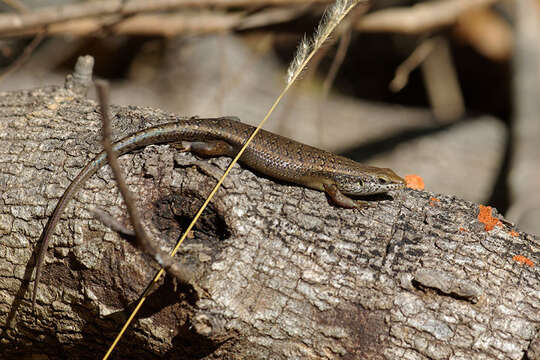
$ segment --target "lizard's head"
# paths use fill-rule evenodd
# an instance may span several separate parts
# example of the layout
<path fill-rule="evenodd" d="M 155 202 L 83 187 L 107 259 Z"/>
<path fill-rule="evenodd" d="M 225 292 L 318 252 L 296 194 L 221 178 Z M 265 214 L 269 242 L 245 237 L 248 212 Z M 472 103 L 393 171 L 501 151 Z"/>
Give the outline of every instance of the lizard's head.
<path fill-rule="evenodd" d="M 338 183 L 338 187 L 344 194 L 351 195 L 368 195 L 384 193 L 393 190 L 401 189 L 405 187 L 405 180 L 388 168 L 366 167 L 366 171 L 362 171 L 362 175 L 341 175 Z"/>

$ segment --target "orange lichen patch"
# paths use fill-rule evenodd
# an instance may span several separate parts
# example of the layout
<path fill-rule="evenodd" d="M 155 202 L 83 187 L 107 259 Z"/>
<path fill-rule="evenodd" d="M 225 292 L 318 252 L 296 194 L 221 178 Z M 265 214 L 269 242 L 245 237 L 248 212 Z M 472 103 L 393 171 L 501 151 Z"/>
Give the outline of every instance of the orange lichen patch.
<path fill-rule="evenodd" d="M 485 230 L 488 231 L 492 230 L 496 225 L 498 226 L 502 226 L 502 222 L 498 219 L 493 217 L 492 214 L 492 208 L 489 206 L 478 205 L 480 210 L 478 216 L 478 220 L 483 223 L 485 224 Z"/>
<path fill-rule="evenodd" d="M 468 230 L 462 227 L 460 227 L 459 230 L 461 232 L 468 232 Z"/>
<path fill-rule="evenodd" d="M 512 229 L 509 233 L 510 235 L 514 237 L 518 237 L 519 235 L 519 233 L 517 231 L 513 230 Z"/>
<path fill-rule="evenodd" d="M 406 187 L 411 189 L 418 190 L 423 190 L 425 186 L 423 180 L 420 176 L 410 174 L 412 175 L 406 175 L 405 177 Z"/>
<path fill-rule="evenodd" d="M 438 198 L 432 197 L 430 199 L 430 206 L 434 206 L 437 203 L 441 201 Z"/>
<path fill-rule="evenodd" d="M 529 266 L 532 267 L 535 265 L 533 261 L 532 261 L 526 257 L 521 255 L 515 255 L 514 257 L 513 255 L 513 260 Z"/>

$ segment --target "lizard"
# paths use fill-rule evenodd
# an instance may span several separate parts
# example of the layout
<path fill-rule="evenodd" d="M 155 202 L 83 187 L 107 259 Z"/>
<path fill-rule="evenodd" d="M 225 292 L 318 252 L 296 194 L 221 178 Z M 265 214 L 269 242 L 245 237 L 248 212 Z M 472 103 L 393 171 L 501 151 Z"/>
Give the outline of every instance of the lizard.
<path fill-rule="evenodd" d="M 239 160 L 244 165 L 272 178 L 325 192 L 335 205 L 345 208 L 363 208 L 368 202 L 348 197 L 383 193 L 404 188 L 406 182 L 391 169 L 364 165 L 347 158 L 290 139 L 262 129 L 249 145 Z M 155 144 L 171 144 L 183 150 L 207 157 L 224 156 L 234 157 L 254 130 L 254 127 L 241 122 L 235 117 L 221 117 L 219 118 L 194 118 L 161 124 L 131 134 L 114 143 L 112 147 L 118 156 Z M 80 188 L 84 185 L 85 181 L 107 163 L 107 155 L 103 150 L 82 169 L 67 188 L 58 202 L 40 237 L 41 245 L 37 257 L 32 299 L 32 309 L 34 309 L 44 258 L 52 234 L 66 206 Z"/>

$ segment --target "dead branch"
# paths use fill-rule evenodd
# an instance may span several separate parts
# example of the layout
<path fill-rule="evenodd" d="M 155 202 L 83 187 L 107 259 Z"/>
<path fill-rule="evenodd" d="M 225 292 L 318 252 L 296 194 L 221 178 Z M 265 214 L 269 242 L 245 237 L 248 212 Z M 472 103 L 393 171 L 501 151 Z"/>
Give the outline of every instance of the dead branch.
<path fill-rule="evenodd" d="M 489 6 L 498 0 L 441 0 L 437 1 L 424 2 L 410 7 L 394 8 L 390 8 L 378 11 L 367 15 L 360 19 L 355 25 L 355 29 L 359 31 L 370 32 L 390 32 L 410 34 L 418 34 L 454 24 L 459 16 L 464 13 L 480 7 Z"/>
<path fill-rule="evenodd" d="M 269 10 L 262 13 L 257 13 L 250 15 L 246 15 L 242 12 L 230 13 L 208 12 L 197 12 L 161 14 L 147 14 L 137 15 L 124 19 L 115 15 L 96 18 L 86 18 L 67 21 L 53 24 L 47 27 L 47 34 L 52 35 L 68 34 L 74 36 L 85 36 L 96 33 L 105 29 L 109 33 L 127 35 L 142 35 L 172 37 L 177 35 L 217 33 L 239 29 L 245 30 L 255 27 L 265 26 L 292 19 L 303 13 L 304 9 L 291 8 L 282 10 L 276 15 Z M 20 30 L 10 31 L 3 36 L 28 36 L 44 30 L 42 27 L 33 27 Z"/>
<path fill-rule="evenodd" d="M 160 0 L 153 1 L 137 0 L 124 1 L 119 0 L 104 0 L 65 5 L 60 7 L 48 7 L 21 14 L 0 14 L 0 33 L 4 36 L 20 36 L 34 34 L 43 30 L 46 25 L 49 34 L 67 34 L 83 36 L 98 31 L 115 19 L 120 22 L 114 27 L 107 27 L 108 31 L 120 34 L 137 34 L 171 36 L 186 33 L 202 33 L 226 31 L 232 29 L 246 29 L 289 20 L 301 13 L 311 3 L 330 3 L 330 0 Z M 358 31 L 371 32 L 391 32 L 411 34 L 418 34 L 454 24 L 460 15 L 473 10 L 493 4 L 498 0 L 443 0 L 426 2 L 410 7 L 384 9 L 366 15 L 356 22 L 353 28 Z M 243 18 L 238 14 L 211 13 L 149 14 L 158 11 L 177 9 L 199 9 L 237 7 L 250 8 L 269 5 L 290 7 L 285 9 L 266 10 Z"/>
<path fill-rule="evenodd" d="M 26 30 L 32 28 L 41 27 L 68 21 L 91 17 L 100 17 L 110 15 L 121 15 L 123 16 L 156 11 L 161 11 L 182 8 L 207 8 L 209 7 L 220 8 L 250 6 L 289 5 L 294 5 L 319 2 L 328 4 L 329 0 L 157 0 L 153 1 L 139 0 L 131 0 L 127 1 L 119 0 L 102 0 L 100 1 L 86 2 L 40 8 L 27 13 L 15 14 L 0 14 L 0 34 L 9 33 Z"/>

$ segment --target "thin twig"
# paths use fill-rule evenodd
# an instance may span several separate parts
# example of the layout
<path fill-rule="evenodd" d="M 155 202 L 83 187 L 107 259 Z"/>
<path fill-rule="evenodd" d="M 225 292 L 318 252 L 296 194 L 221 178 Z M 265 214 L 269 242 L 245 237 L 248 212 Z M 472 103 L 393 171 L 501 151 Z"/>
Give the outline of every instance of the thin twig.
<path fill-rule="evenodd" d="M 434 43 L 433 49 L 422 63 L 421 66 L 422 75 L 433 113 L 438 121 L 446 123 L 455 121 L 465 113 L 465 106 L 462 92 L 449 45 L 447 39 L 442 36 L 438 36 L 431 39 Z"/>
<path fill-rule="evenodd" d="M 431 38 L 424 41 L 418 46 L 416 48 L 403 63 L 398 66 L 395 72 L 395 75 L 389 85 L 390 91 L 397 92 L 404 88 L 408 81 L 409 75 L 412 71 L 418 67 L 431 53 L 436 43 Z"/>
<path fill-rule="evenodd" d="M 126 204 L 127 210 L 137 238 L 139 242 L 148 244 L 150 241 L 143 226 L 132 195 L 127 186 L 122 170 L 120 166 L 111 141 L 111 130 L 108 99 L 108 85 L 103 81 L 96 81 L 96 85 L 97 93 L 101 109 L 101 113 L 103 124 L 103 146 L 107 154 L 107 160 L 112 170 L 120 191 Z"/>
<path fill-rule="evenodd" d="M 96 218 L 107 227 L 115 232 L 125 236 L 132 237 L 136 236 L 134 231 L 128 228 L 123 224 L 104 210 L 97 208 L 93 208 L 89 210 L 95 218 Z"/>
<path fill-rule="evenodd" d="M 239 30 L 244 30 L 266 26 L 269 24 L 284 23 L 295 19 L 308 11 L 313 3 L 307 3 L 295 6 L 289 6 L 282 8 L 274 8 L 266 9 L 263 11 L 255 13 L 243 19 L 241 24 L 236 28 Z"/>
<path fill-rule="evenodd" d="M 324 81 L 323 86 L 323 93 L 326 98 L 332 85 L 336 77 L 338 71 L 342 64 L 348 49 L 350 43 L 351 37 L 351 30 L 349 26 L 342 34 L 338 46 L 336 53 L 328 73 Z"/>
<path fill-rule="evenodd" d="M 347 28 L 342 33 L 335 56 L 323 84 L 323 89 L 320 96 L 321 98 L 318 105 L 319 107 L 319 111 L 317 111 L 317 118 L 318 142 L 320 146 L 324 147 L 324 140 L 323 136 L 324 132 L 324 126 L 326 122 L 324 116 L 324 107 L 326 106 L 330 90 L 340 68 L 343 62 L 350 43 L 352 30 L 349 23 Z"/>
<path fill-rule="evenodd" d="M 171 256 L 154 245 L 155 242 L 152 241 L 145 230 L 137 209 L 135 200 L 125 181 L 125 177 L 120 166 L 111 141 L 111 125 L 108 102 L 108 84 L 104 81 L 97 80 L 96 87 L 101 110 L 101 114 L 103 123 L 103 145 L 107 155 L 107 159 L 116 180 L 119 189 L 126 204 L 131 223 L 134 229 L 137 241 L 137 245 L 152 256 L 161 267 L 165 269 L 182 282 L 189 283 L 192 277 L 191 273 L 182 266 L 176 263 Z M 150 285 L 143 296 L 146 296 L 152 287 Z"/>

